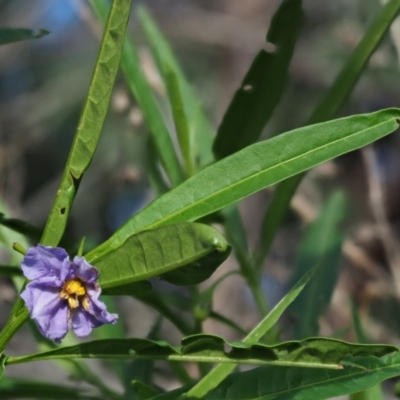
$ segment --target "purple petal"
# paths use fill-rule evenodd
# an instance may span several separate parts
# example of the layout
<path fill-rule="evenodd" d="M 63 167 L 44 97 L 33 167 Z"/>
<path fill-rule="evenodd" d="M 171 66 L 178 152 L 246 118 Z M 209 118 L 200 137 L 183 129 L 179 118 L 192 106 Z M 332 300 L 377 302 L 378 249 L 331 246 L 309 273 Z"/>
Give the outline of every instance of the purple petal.
<path fill-rule="evenodd" d="M 89 283 L 95 283 L 97 280 L 99 276 L 99 271 L 93 266 L 88 263 L 84 257 L 80 257 L 76 256 L 74 258 L 74 265 L 76 266 L 75 270 L 75 274 L 78 278 L 84 282 Z"/>
<path fill-rule="evenodd" d="M 68 307 L 67 302 L 59 297 L 59 288 L 55 287 L 49 287 L 48 283 L 35 281 L 28 284 L 25 289 L 21 294 L 21 296 L 25 302 L 31 316 L 31 318 L 36 320 L 39 329 L 42 334 L 48 338 L 59 342 L 66 334 L 68 330 Z"/>
<path fill-rule="evenodd" d="M 118 314 L 112 314 L 108 312 L 104 303 L 95 296 L 91 296 L 93 297 L 89 297 L 89 304 L 88 313 L 95 318 L 96 322 L 95 326 L 99 326 L 103 324 L 108 323 L 117 324 Z M 88 294 L 90 295 L 91 290 Z"/>
<path fill-rule="evenodd" d="M 80 306 L 79 308 L 75 309 L 72 313 L 71 323 L 72 329 L 77 336 L 82 337 L 88 336 L 91 332 L 94 326 L 88 313 Z"/>
<path fill-rule="evenodd" d="M 64 281 L 70 269 L 70 261 L 68 255 L 64 249 L 38 245 L 38 246 L 30 248 L 21 263 L 21 267 L 26 278 L 33 280 L 45 277 L 56 277 Z"/>

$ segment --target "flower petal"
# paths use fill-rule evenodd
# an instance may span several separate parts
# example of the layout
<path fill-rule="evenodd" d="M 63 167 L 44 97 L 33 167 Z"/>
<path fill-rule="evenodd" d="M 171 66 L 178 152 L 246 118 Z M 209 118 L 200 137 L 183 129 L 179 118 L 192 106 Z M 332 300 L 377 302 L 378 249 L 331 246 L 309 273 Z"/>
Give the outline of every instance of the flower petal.
<path fill-rule="evenodd" d="M 88 263 L 84 257 L 75 256 L 74 259 L 73 264 L 76 267 L 74 272 L 75 272 L 76 277 L 77 277 L 84 282 L 89 283 L 95 283 L 97 280 L 99 276 L 99 271 L 93 266 Z"/>
<path fill-rule="evenodd" d="M 80 307 L 76 309 L 72 312 L 71 321 L 71 325 L 72 329 L 77 336 L 82 337 L 88 336 L 96 325 L 94 325 L 92 320 L 87 312 L 80 306 Z"/>
<path fill-rule="evenodd" d="M 59 293 L 59 288 L 55 287 L 49 287 L 47 283 L 34 281 L 28 284 L 25 289 L 21 294 L 21 296 L 25 302 L 31 316 L 31 318 L 36 320 L 39 329 L 42 334 L 48 338 L 59 342 L 66 334 L 68 330 L 68 306 L 66 301 L 60 298 Z"/>
<path fill-rule="evenodd" d="M 30 248 L 21 263 L 21 267 L 26 278 L 33 280 L 47 276 L 48 277 L 52 276 L 64 280 L 69 272 L 70 266 L 70 262 L 69 257 L 65 250 L 61 248 L 57 248 L 39 245 L 38 246 Z"/>
<path fill-rule="evenodd" d="M 117 324 L 118 314 L 112 314 L 107 311 L 106 306 L 102 301 L 97 298 L 98 297 L 92 296 L 94 297 L 89 297 L 89 307 L 87 312 L 96 320 L 94 327 L 96 327 L 108 323 Z M 88 294 L 90 295 L 91 290 Z"/>
<path fill-rule="evenodd" d="M 99 290 L 97 292 L 93 289 L 91 289 L 88 294 L 89 306 L 87 311 L 81 306 L 73 312 L 71 320 L 72 329 L 77 336 L 82 337 L 89 335 L 93 328 L 98 327 L 104 324 L 109 323 L 116 324 L 117 322 L 118 315 L 109 313 L 106 309 L 106 305 L 102 301 L 98 300 Z M 95 297 L 90 297 L 91 292 Z"/>

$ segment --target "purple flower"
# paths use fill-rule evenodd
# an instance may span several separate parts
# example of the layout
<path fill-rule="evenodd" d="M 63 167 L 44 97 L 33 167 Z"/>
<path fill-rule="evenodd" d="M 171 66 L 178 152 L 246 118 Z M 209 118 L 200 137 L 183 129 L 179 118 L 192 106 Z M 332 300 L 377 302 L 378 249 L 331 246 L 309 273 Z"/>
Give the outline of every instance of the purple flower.
<path fill-rule="evenodd" d="M 72 263 L 64 249 L 39 245 L 29 249 L 22 262 L 21 267 L 25 275 L 30 281 L 21 295 L 30 313 L 31 318 L 35 320 L 41 333 L 48 338 L 59 342 L 65 337 L 70 326 L 77 336 L 82 337 L 89 335 L 93 328 L 109 323 L 116 324 L 118 315 L 107 312 L 105 304 L 99 299 L 101 290 L 97 283 L 99 272 L 96 268 L 92 266 L 82 257 L 75 256 Z"/>

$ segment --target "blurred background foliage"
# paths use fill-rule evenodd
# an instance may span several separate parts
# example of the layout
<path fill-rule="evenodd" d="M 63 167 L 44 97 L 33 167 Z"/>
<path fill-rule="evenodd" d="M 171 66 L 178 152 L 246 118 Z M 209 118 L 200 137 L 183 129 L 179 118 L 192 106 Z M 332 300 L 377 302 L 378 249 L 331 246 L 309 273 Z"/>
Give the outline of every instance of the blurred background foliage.
<path fill-rule="evenodd" d="M 45 223 L 76 128 L 94 64 L 102 28 L 85 0 L 2 0 L 0 4 L 0 26 L 50 30 L 50 34 L 42 39 L 25 41 L 0 47 L 0 196 L 8 215 L 41 226 Z M 399 135 L 390 135 L 367 150 L 354 152 L 314 169 L 303 182 L 292 203 L 292 211 L 278 234 L 264 267 L 263 284 L 269 304 L 274 304 L 285 292 L 289 277 L 301 249 L 299 245 L 330 194 L 339 189 L 345 193 L 347 214 L 340 224 L 343 255 L 338 262 L 342 271 L 329 308 L 320 322 L 320 333 L 356 340 L 352 329 L 351 300 L 357 305 L 362 322 L 370 340 L 399 344 L 400 326 L 398 296 L 393 288 L 390 266 L 393 260 L 385 242 L 382 223 L 397 244 L 400 225 L 400 178 Z M 272 16 L 281 2 L 274 0 L 199 0 L 195 2 L 180 0 L 135 1 L 128 33 L 137 45 L 144 70 L 172 131 L 173 124 L 163 85 L 135 12 L 135 7 L 144 2 L 170 42 L 185 73 L 198 95 L 213 126 L 217 128 L 233 94 L 258 51 L 265 47 L 265 36 Z M 147 178 L 148 159 L 147 132 L 141 112 L 120 74 L 117 80 L 110 109 L 98 150 L 91 167 L 84 178 L 74 205 L 67 234 L 77 242 L 85 235 L 90 247 L 103 241 L 134 213 L 146 205 L 155 196 Z M 320 2 L 304 0 L 305 22 L 296 46 L 290 69 L 290 77 L 281 100 L 263 134 L 265 138 L 303 125 L 362 36 L 381 4 L 378 0 L 340 0 Z M 397 21 L 384 41 L 374 54 L 340 116 L 373 111 L 400 104 L 399 62 L 400 58 L 400 29 Z M 223 282 L 214 296 L 214 307 L 247 329 L 257 321 L 257 314 L 241 278 L 233 277 Z M 240 206 L 251 248 L 257 244 L 261 221 L 272 191 L 265 190 L 242 202 Z M 146 336 L 155 316 L 135 302 L 136 313 L 123 321 L 129 334 Z M 10 304 L 15 295 L 9 280 L 0 278 L 0 303 Z M 206 330 L 229 337 L 239 337 L 225 327 L 206 321 Z M 295 311 L 284 324 L 285 336 L 290 337 L 294 334 L 289 328 L 296 317 Z M 236 267 L 232 256 L 215 277 Z M 132 307 L 133 299 L 124 299 L 119 303 L 122 313 Z M 6 318 L 9 308 L 1 306 L 0 323 Z M 379 207 L 384 208 L 385 220 L 376 220 Z M 9 262 L 9 252 L 2 250 L 2 262 Z M 16 344 L 23 332 L 13 341 L 16 352 L 24 349 Z M 373 190 L 383 193 L 383 198 L 377 200 Z M 318 237 L 313 226 L 309 236 Z M 303 248 L 310 246 L 305 239 Z"/>

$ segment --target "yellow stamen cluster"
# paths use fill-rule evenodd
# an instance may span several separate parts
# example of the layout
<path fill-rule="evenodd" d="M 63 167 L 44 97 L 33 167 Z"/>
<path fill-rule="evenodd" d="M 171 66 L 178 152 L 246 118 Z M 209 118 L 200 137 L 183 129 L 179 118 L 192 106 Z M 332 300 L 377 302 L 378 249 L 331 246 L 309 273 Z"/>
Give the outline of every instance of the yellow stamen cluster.
<path fill-rule="evenodd" d="M 89 306 L 89 301 L 86 295 L 87 292 L 84 283 L 78 279 L 72 279 L 65 282 L 59 294 L 60 298 L 67 300 L 69 305 L 70 309 L 74 309 L 78 308 L 81 303 L 83 308 L 87 311 Z"/>

